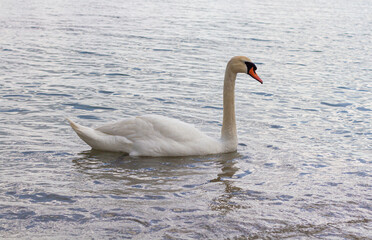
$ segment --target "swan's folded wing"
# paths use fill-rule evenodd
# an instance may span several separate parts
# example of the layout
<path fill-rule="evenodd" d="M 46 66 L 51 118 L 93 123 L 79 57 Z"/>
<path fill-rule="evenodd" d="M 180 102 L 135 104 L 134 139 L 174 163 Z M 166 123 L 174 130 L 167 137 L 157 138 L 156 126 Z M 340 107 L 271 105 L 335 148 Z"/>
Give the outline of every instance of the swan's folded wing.
<path fill-rule="evenodd" d="M 203 137 L 206 136 L 192 125 L 185 123 L 179 120 L 157 115 L 145 115 L 140 117 L 131 118 L 123 120 L 113 123 L 104 125 L 96 129 L 97 130 L 107 134 L 118 136 L 124 136 L 129 140 L 133 142 L 156 138 L 163 139 L 170 139 L 179 142 L 192 141 L 199 137 Z"/>
<path fill-rule="evenodd" d="M 182 142 L 193 141 L 201 137 L 205 137 L 206 135 L 192 125 L 181 121 L 180 120 L 156 115 L 145 115 L 138 118 L 144 121 L 148 125 L 152 127 L 152 131 L 159 137 L 163 138 L 172 139 L 173 141 Z"/>
<path fill-rule="evenodd" d="M 129 137 L 127 136 L 132 136 L 136 131 L 136 122 L 135 118 L 129 118 L 117 122 L 111 123 L 106 124 L 95 129 L 106 134 L 112 135 L 115 136 L 123 136 L 127 138 Z"/>

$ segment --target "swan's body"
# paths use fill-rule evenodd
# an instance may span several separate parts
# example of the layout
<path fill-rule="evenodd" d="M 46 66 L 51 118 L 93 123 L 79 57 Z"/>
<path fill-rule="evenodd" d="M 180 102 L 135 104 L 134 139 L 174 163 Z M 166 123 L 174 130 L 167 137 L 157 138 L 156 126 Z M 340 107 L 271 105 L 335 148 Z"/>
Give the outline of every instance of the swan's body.
<path fill-rule="evenodd" d="M 83 140 L 94 149 L 106 151 L 123 152 L 133 156 L 179 156 L 204 155 L 231 152 L 236 151 L 238 142 L 237 139 L 234 103 L 234 91 L 236 75 L 240 72 L 244 72 L 249 74 L 262 83 L 262 81 L 255 73 L 256 67 L 247 57 L 234 57 L 229 62 L 226 69 L 224 83 L 223 124 L 221 132 L 221 139 L 215 139 L 206 135 L 191 125 L 178 120 L 156 115 L 146 115 L 127 119 L 114 123 L 104 125 L 95 129 L 82 126 L 69 120 L 71 126 L 81 139 Z"/>
<path fill-rule="evenodd" d="M 100 150 L 120 152 L 126 152 L 133 156 L 175 156 L 198 155 L 202 155 L 218 153 L 227 151 L 221 141 L 212 138 L 203 133 L 191 125 L 178 120 L 162 116 L 154 115 L 146 115 L 127 119 L 115 123 L 104 125 L 96 129 L 87 128 L 77 124 L 70 122 L 73 128 L 79 136 L 81 138 L 94 149 Z"/>

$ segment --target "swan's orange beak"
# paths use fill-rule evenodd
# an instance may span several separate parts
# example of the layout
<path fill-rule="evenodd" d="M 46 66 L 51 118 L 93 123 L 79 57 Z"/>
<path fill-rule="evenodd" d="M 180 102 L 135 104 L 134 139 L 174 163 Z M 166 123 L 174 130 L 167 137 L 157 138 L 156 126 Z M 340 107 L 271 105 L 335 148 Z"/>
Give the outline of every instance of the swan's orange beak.
<path fill-rule="evenodd" d="M 258 81 L 262 84 L 263 84 L 263 82 L 260 77 L 256 74 L 253 67 L 249 70 L 249 73 L 248 74 L 252 77 Z"/>

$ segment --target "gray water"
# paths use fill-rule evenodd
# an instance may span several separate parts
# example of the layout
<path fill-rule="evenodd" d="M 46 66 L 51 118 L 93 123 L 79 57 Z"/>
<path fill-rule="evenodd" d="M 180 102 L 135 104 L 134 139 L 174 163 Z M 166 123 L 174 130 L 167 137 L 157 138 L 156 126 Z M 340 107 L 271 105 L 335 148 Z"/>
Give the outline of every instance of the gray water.
<path fill-rule="evenodd" d="M 0 237 L 8 239 L 112 239 L 116 238 L 161 239 L 371 239 L 372 161 L 372 93 L 371 75 L 372 37 L 372 9 L 370 1 L 306 1 L 163 1 L 99 1 L 95 0 L 79 1 L 22 1 L 0 0 Z M 150 113 L 159 114 L 183 120 L 215 137 L 219 136 L 222 114 L 222 82 L 227 61 L 234 55 L 246 55 L 256 63 L 263 86 L 246 75 L 238 75 L 236 90 L 236 105 L 239 145 L 237 153 L 198 157 L 164 158 L 133 158 L 122 154 L 93 151 L 78 138 L 65 121 L 65 116 L 90 127 L 128 117 Z"/>

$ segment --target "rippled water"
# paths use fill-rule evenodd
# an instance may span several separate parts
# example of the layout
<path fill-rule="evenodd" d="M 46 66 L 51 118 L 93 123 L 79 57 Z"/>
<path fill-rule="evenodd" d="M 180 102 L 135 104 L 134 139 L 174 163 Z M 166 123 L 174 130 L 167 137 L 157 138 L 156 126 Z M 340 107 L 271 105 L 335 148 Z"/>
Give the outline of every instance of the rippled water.
<path fill-rule="evenodd" d="M 372 10 L 370 2 L 361 0 L 351 1 L 154 1 L 19 1 L 1 0 L 0 5 L 0 98 L 0 238 L 47 238 L 106 239 L 110 238 L 163 239 L 251 239 L 314 238 L 351 239 L 371 238 L 372 162 L 371 130 L 372 92 L 371 82 Z M 247 55 L 257 64 L 259 74 L 264 81 L 263 86 L 243 74 L 237 78 L 236 101 L 239 147 L 236 153 L 199 157 L 169 158 L 133 158 L 120 154 L 91 151 L 70 128 L 63 117 L 68 116 L 87 126 L 96 126 L 106 122 L 147 113 L 166 115 L 191 123 L 213 136 L 219 137 L 222 111 L 222 81 L 226 63 L 233 55 Z"/>

